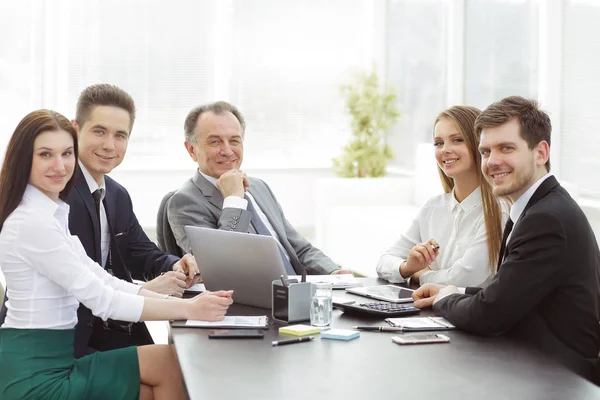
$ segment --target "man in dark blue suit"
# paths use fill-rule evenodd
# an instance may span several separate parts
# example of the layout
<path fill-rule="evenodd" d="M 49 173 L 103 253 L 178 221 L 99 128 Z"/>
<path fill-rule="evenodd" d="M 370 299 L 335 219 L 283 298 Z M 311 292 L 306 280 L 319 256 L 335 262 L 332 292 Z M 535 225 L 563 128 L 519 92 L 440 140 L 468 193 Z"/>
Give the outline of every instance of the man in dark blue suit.
<path fill-rule="evenodd" d="M 130 197 L 125 188 L 106 175 L 121 163 L 125 155 L 129 138 L 135 117 L 135 107 L 133 99 L 123 90 L 113 85 L 100 84 L 87 87 L 81 94 L 77 102 L 76 117 L 73 124 L 78 133 L 79 166 L 74 189 L 70 192 L 67 202 L 70 206 L 69 227 L 72 234 L 78 236 L 89 256 L 119 278 L 130 281 L 134 279 L 147 281 L 142 284 L 146 289 L 167 295 L 181 297 L 185 288 L 196 282 L 198 269 L 192 256 L 188 254 L 181 259 L 161 251 L 149 239 L 140 226 L 133 210 Z M 98 350 L 106 350 L 134 345 L 151 344 L 152 340 L 144 323 L 129 323 L 117 321 L 104 321 L 92 315 L 89 309 L 80 304 L 75 340 L 75 352 L 77 357 Z"/>

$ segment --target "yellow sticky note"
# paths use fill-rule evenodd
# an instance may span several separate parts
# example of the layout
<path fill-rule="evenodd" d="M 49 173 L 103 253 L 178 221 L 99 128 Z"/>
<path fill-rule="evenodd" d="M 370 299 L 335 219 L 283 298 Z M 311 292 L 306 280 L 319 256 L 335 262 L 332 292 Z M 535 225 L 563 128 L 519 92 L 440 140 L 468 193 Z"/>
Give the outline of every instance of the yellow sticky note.
<path fill-rule="evenodd" d="M 297 325 L 293 325 L 279 328 L 279 334 L 285 334 L 297 336 L 304 336 L 314 334 L 320 334 L 320 328 L 307 325 L 299 324 Z"/>

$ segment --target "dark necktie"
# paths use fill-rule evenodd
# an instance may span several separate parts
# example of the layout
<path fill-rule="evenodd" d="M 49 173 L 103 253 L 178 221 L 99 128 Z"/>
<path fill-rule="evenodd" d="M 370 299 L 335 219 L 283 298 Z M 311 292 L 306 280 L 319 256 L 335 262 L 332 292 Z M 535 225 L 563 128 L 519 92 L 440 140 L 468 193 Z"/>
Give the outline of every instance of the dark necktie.
<path fill-rule="evenodd" d="M 99 222 L 100 220 L 100 204 L 101 202 L 103 189 L 99 188 L 92 193 L 92 195 L 94 201 L 96 213 L 98 217 Z"/>
<path fill-rule="evenodd" d="M 512 219 L 509 217 L 505 227 L 501 246 L 500 250 L 498 263 L 497 266 L 497 271 L 495 272 L 498 272 L 502 263 L 504 259 L 504 254 L 506 249 L 507 241 L 509 235 L 512 230 L 514 224 L 513 223 Z"/>
<path fill-rule="evenodd" d="M 248 202 L 247 210 L 251 212 L 251 222 L 257 234 L 267 236 L 272 236 L 270 232 L 266 226 L 260 218 L 254 207 L 253 203 L 245 193 L 244 197 Z M 288 259 L 284 253 L 280 245 L 277 244 L 284 267 L 288 275 L 297 275 L 293 267 Z"/>

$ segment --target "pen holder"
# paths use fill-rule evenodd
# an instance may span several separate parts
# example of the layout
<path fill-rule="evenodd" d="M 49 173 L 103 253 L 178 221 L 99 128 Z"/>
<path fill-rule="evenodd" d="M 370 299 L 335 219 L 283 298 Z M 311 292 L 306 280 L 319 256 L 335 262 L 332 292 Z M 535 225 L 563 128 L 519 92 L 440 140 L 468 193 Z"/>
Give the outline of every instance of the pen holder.
<path fill-rule="evenodd" d="M 310 305 L 312 293 L 312 285 L 310 282 L 296 283 L 290 283 L 287 287 L 279 280 L 272 281 L 272 316 L 274 320 L 287 323 L 310 320 Z"/>

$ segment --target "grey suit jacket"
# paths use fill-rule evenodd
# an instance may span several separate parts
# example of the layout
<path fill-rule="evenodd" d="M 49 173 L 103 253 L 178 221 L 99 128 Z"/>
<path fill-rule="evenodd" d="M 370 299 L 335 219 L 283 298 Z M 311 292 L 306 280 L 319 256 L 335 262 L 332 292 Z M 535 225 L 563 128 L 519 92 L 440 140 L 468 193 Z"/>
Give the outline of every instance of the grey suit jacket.
<path fill-rule="evenodd" d="M 231 208 L 222 209 L 224 199 L 217 188 L 197 171 L 194 177 L 187 181 L 170 199 L 167 206 L 168 220 L 178 245 L 186 253 L 191 251 L 189 242 L 184 227 L 188 225 L 241 232 L 255 232 L 251 224 L 251 212 L 246 210 Z M 292 227 L 285 217 L 282 209 L 267 184 L 258 178 L 249 178 L 250 186 L 249 191 L 267 217 L 280 239 L 282 245 L 288 253 L 292 265 L 298 274 L 305 268 L 307 274 L 328 274 L 340 267 L 318 249 L 314 247 Z"/>

